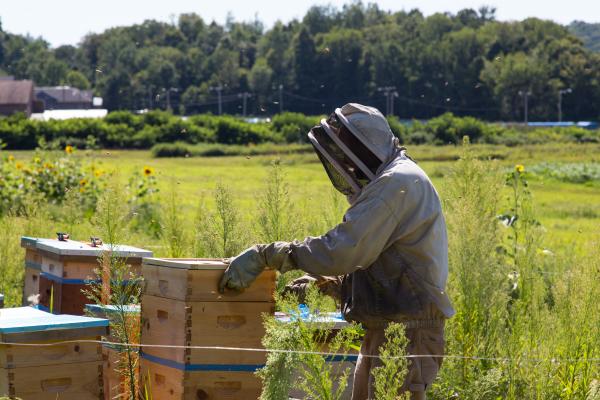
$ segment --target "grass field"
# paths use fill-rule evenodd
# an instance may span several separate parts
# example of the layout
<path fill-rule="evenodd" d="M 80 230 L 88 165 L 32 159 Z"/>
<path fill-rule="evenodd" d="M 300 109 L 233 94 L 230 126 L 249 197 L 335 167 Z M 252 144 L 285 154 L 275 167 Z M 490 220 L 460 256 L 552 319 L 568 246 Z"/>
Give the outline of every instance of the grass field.
<path fill-rule="evenodd" d="M 230 188 L 243 215 L 250 216 L 256 208 L 256 201 L 264 187 L 270 164 L 274 159 L 280 159 L 284 167 L 294 208 L 305 208 L 329 202 L 334 194 L 327 177 L 316 156 L 309 154 L 295 154 L 279 156 L 183 158 L 151 158 L 149 151 L 111 151 L 79 152 L 76 156 L 92 160 L 101 168 L 118 172 L 122 180 L 149 165 L 155 172 L 161 195 L 167 195 L 174 183 L 180 209 L 187 217 L 192 216 L 201 199 L 205 201 L 209 208 L 213 205 L 213 192 L 217 184 L 221 183 Z M 543 176 L 531 175 L 529 181 L 539 219 L 547 230 L 547 236 L 553 242 L 576 242 L 579 235 L 587 236 L 600 230 L 600 182 L 584 184 L 564 182 Z M 526 171 L 534 165 L 544 162 L 600 163 L 600 145 L 588 145 L 568 146 L 551 144 L 526 146 L 514 148 L 484 145 L 472 147 L 475 154 L 482 159 L 492 158 L 509 171 L 517 164 L 524 164 Z M 461 147 L 410 146 L 409 152 L 430 176 L 443 198 L 445 190 L 445 176 L 461 153 Z M 15 152 L 17 159 L 31 158 L 31 152 Z"/>
<path fill-rule="evenodd" d="M 431 394 L 432 399 L 571 399 L 594 400 L 600 398 L 600 302 L 600 251 L 597 246 L 600 233 L 600 145 L 543 145 L 516 147 L 470 146 L 468 153 L 461 147 L 414 146 L 408 150 L 433 180 L 444 203 L 450 239 L 450 273 L 448 290 L 458 313 L 448 321 L 446 353 L 460 357 L 447 359 Z M 274 156 L 200 158 L 152 158 L 147 151 L 109 151 L 77 151 L 69 156 L 107 172 L 106 186 L 99 195 L 118 212 L 138 219 L 138 225 L 124 224 L 120 241 L 154 250 L 156 256 L 184 257 L 233 255 L 247 246 L 260 241 L 287 240 L 321 234 L 340 220 L 347 203 L 334 191 L 320 163 L 313 154 L 280 155 L 280 168 L 272 168 Z M 6 293 L 8 306 L 21 303 L 23 252 L 19 247 L 20 235 L 51 237 L 58 231 L 70 231 L 75 239 L 87 240 L 90 235 L 102 236 L 103 225 L 68 202 L 59 205 L 40 199 L 26 203 L 20 215 L 0 215 L 0 227 L 6 239 L 0 243 L 0 289 Z M 159 191 L 150 198 L 152 213 L 131 214 L 130 193 L 120 193 L 134 174 L 143 177 L 144 169 L 154 178 Z M 14 162 L 25 163 L 36 156 L 31 152 L 14 152 Z M 518 216 L 516 224 L 501 225 L 496 217 L 501 214 Z M 524 165 L 524 173 L 516 172 L 515 165 Z M 60 154 L 41 155 L 56 159 L 64 155 Z"/>

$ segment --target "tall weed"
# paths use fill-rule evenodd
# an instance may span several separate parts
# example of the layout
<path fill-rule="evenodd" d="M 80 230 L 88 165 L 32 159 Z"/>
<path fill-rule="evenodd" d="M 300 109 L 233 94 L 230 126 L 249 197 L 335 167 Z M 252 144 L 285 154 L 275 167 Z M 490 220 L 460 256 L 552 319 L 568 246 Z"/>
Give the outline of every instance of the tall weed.
<path fill-rule="evenodd" d="M 172 180 L 170 190 L 163 202 L 161 209 L 161 237 L 168 251 L 169 257 L 175 258 L 179 258 L 183 257 L 186 250 L 186 243 L 187 241 L 185 227 L 185 220 L 179 200 L 177 182 Z"/>

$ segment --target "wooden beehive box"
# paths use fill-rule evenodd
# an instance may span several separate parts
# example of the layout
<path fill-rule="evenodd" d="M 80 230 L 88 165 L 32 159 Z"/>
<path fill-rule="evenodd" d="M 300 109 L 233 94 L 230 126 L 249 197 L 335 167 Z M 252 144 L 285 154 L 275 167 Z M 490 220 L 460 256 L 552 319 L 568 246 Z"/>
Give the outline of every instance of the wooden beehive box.
<path fill-rule="evenodd" d="M 175 365 L 166 365 L 163 361 L 155 362 L 143 357 L 141 361 L 141 374 L 142 382 L 146 382 L 145 386 L 151 393 L 152 399 L 171 400 L 196 400 L 200 399 L 213 400 L 256 400 L 260 396 L 262 388 L 260 379 L 255 376 L 253 371 L 221 371 L 213 369 L 209 370 L 202 370 L 193 366 L 184 367 Z"/>
<path fill-rule="evenodd" d="M 120 343 L 119 338 L 114 335 L 112 329 L 110 329 L 106 339 L 107 344 L 102 345 L 103 365 L 103 377 L 104 399 L 109 400 L 117 398 L 126 398 L 130 392 L 129 386 L 125 377 L 118 371 L 122 360 L 126 360 L 125 349 L 110 343 Z M 140 309 L 139 305 L 128 305 L 122 306 L 87 304 L 86 309 L 87 313 L 95 317 L 104 318 L 114 321 L 122 311 L 125 316 L 125 320 L 130 333 L 129 343 L 139 343 L 140 325 Z M 135 347 L 132 351 L 136 366 L 134 371 L 136 381 L 139 382 L 139 348 Z"/>
<path fill-rule="evenodd" d="M 142 272 L 145 282 L 144 294 L 171 299 L 185 301 L 199 301 L 212 302 L 216 301 L 229 302 L 274 302 L 275 282 L 275 271 L 265 271 L 253 282 L 251 286 L 242 292 L 228 291 L 224 294 L 218 293 L 217 286 L 226 266 L 221 260 L 205 259 L 172 259 L 144 258 Z"/>
<path fill-rule="evenodd" d="M 43 400 L 69 400 L 102 399 L 102 361 L 101 346 L 97 343 L 79 342 L 89 340 L 98 340 L 107 333 L 108 320 L 68 315 L 55 315 L 29 307 L 0 310 L 0 394 L 24 399 Z M 30 346 L 36 343 L 40 346 Z"/>
<path fill-rule="evenodd" d="M 99 266 L 98 259 L 102 254 L 110 249 L 108 245 L 93 247 L 88 243 L 69 240 L 65 241 L 24 237 L 21 240 L 21 246 L 26 249 L 25 260 L 25 272 L 23 298 L 23 305 L 29 304 L 31 296 L 39 295 L 39 305 L 46 309 L 50 309 L 50 297 L 54 298 L 52 308 L 54 313 L 83 315 L 85 304 L 90 302 L 82 292 L 91 281 L 98 281 L 95 271 Z M 140 273 L 142 257 L 152 256 L 152 252 L 146 250 L 124 245 L 116 245 L 113 250 L 118 257 L 122 257 L 136 275 Z"/>
<path fill-rule="evenodd" d="M 231 292 L 220 294 L 216 289 L 226 266 L 221 260 L 194 259 L 144 259 L 142 269 L 145 285 L 142 301 L 142 330 L 141 341 L 144 346 L 141 353 L 142 363 L 142 378 L 150 380 L 154 397 L 169 399 L 256 399 L 260 393 L 260 380 L 252 373 L 265 364 L 266 356 L 264 352 L 235 351 L 208 349 L 184 348 L 189 346 L 262 348 L 261 340 L 264 334 L 261 314 L 274 312 L 275 271 L 264 271 L 251 286 L 241 293 Z M 178 348 L 151 347 L 152 345 L 182 346 Z"/>

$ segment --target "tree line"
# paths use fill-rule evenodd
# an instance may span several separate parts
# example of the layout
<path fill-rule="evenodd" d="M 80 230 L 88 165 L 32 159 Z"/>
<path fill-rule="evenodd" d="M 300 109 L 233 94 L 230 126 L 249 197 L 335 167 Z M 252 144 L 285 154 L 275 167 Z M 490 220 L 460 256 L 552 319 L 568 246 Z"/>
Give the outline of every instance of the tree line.
<path fill-rule="evenodd" d="M 428 118 L 448 112 L 491 120 L 523 120 L 526 101 L 530 120 L 556 120 L 561 97 L 563 118 L 572 120 L 597 119 L 600 115 L 600 55 L 585 48 L 583 42 L 562 25 L 534 18 L 513 22 L 497 21 L 494 8 L 465 9 L 455 13 L 437 13 L 426 17 L 419 10 L 392 12 L 384 10 L 375 4 L 356 1 L 342 7 L 314 6 L 300 19 L 276 23 L 267 30 L 260 21 L 239 22 L 229 18 L 224 25 L 206 21 L 196 14 L 182 14 L 172 23 L 149 20 L 137 25 L 118 27 L 85 36 L 77 46 L 65 45 L 52 49 L 44 39 L 21 36 L 0 30 L 0 72 L 35 81 L 37 85 L 67 84 L 82 88 L 92 88 L 110 110 L 171 109 L 176 113 L 191 114 L 206 112 L 257 115 L 269 115 L 282 111 L 293 111 L 316 115 L 330 112 L 332 108 L 349 101 L 363 102 L 391 112 L 402 118 Z"/>

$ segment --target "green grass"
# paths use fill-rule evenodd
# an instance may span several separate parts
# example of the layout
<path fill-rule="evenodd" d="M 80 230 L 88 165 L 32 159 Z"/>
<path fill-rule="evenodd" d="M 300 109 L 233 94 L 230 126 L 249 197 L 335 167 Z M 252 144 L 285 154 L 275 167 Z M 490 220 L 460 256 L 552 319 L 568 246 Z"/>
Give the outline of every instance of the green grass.
<path fill-rule="evenodd" d="M 152 158 L 149 151 L 112 151 L 78 151 L 77 156 L 93 159 L 106 170 L 118 170 L 122 176 L 129 176 L 135 171 L 141 171 L 146 166 L 152 167 L 157 177 L 160 190 L 163 196 L 169 191 L 171 180 L 175 180 L 178 200 L 182 212 L 188 216 L 192 216 L 199 200 L 203 198 L 209 208 L 213 205 L 212 193 L 219 182 L 231 188 L 241 213 L 248 215 L 256 209 L 258 197 L 263 189 L 269 163 L 276 158 L 281 159 L 289 184 L 293 207 L 300 208 L 330 200 L 331 186 L 316 156 L 312 154 L 292 154 L 260 156 L 204 157 L 180 158 Z M 578 236 L 597 233 L 600 221 L 600 181 L 593 184 L 566 183 L 553 178 L 530 176 L 530 184 L 539 218 L 548 231 L 547 235 L 552 241 L 556 240 L 560 242 L 576 240 Z M 600 162 L 600 144 L 580 145 L 564 145 L 550 144 L 513 147 L 485 145 L 472 145 L 474 154 L 481 159 L 494 158 L 508 170 L 519 164 L 523 164 L 527 172 L 530 166 L 546 162 Z M 461 149 L 457 146 L 425 146 L 409 146 L 409 152 L 430 176 L 443 197 L 443 183 L 448 172 L 459 156 Z M 11 152 L 18 159 L 26 159 L 31 156 L 31 152 Z"/>

